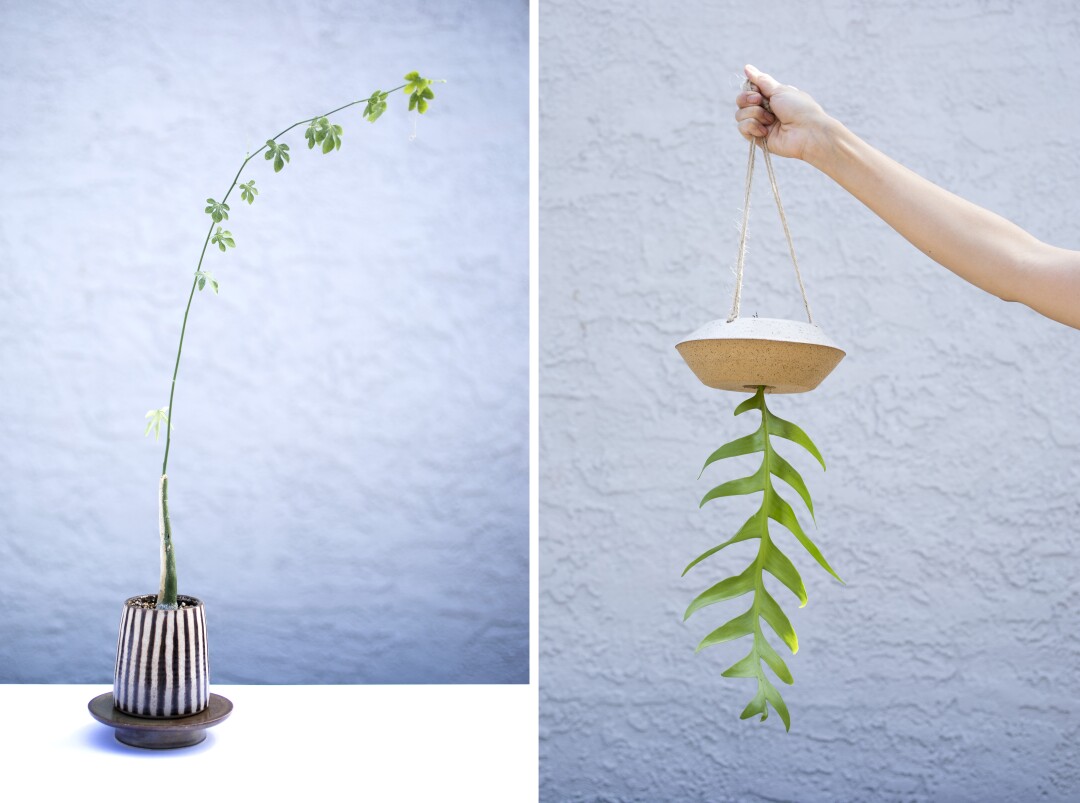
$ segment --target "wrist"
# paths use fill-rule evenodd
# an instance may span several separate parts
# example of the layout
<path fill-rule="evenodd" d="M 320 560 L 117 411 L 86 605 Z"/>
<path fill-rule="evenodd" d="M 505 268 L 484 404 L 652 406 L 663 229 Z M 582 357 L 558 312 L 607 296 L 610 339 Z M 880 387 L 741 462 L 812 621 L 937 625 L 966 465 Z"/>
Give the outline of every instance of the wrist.
<path fill-rule="evenodd" d="M 837 158 L 839 152 L 842 148 L 845 136 L 851 133 L 837 120 L 826 115 L 821 123 L 814 128 L 802 155 L 802 160 L 827 174 Z"/>

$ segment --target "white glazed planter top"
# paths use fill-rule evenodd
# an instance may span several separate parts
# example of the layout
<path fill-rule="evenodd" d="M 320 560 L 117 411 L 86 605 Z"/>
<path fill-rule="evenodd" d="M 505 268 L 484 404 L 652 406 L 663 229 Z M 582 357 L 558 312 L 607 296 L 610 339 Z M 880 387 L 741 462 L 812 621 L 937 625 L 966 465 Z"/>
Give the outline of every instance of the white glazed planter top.
<path fill-rule="evenodd" d="M 678 344 L 676 348 L 698 378 L 709 387 L 738 392 L 751 391 L 764 384 L 768 393 L 797 393 L 813 390 L 833 369 L 846 354 L 817 325 L 805 322 L 766 318 L 737 318 L 731 322 L 721 319 L 707 323 Z"/>

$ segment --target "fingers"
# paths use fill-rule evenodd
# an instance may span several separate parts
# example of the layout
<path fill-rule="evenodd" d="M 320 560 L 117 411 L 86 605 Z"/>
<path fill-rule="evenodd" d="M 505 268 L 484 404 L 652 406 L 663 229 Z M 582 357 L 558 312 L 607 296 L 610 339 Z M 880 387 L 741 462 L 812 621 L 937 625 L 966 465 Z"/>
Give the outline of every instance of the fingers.
<path fill-rule="evenodd" d="M 765 98 L 769 98 L 782 85 L 768 74 L 761 72 L 754 66 L 748 64 L 744 66 L 744 71 L 747 77 L 758 89 Z"/>
<path fill-rule="evenodd" d="M 760 106 L 749 106 L 740 109 L 736 112 L 735 119 L 741 122 L 747 120 L 755 120 L 766 126 L 772 124 L 776 119 L 774 115 Z"/>
<path fill-rule="evenodd" d="M 737 98 L 737 102 L 740 107 L 735 114 L 735 118 L 739 123 L 738 127 L 741 134 L 748 139 L 766 137 L 768 133 L 768 127 L 776 121 L 776 116 L 759 105 L 751 105 L 753 98 L 757 97 L 760 104 L 760 96 L 755 93 L 743 93 Z"/>
<path fill-rule="evenodd" d="M 752 91 L 744 91 L 739 93 L 736 98 L 736 104 L 741 108 L 752 106 L 761 106 L 764 99 L 760 93 Z"/>
<path fill-rule="evenodd" d="M 745 139 L 764 138 L 768 136 L 768 130 L 766 126 L 757 120 L 745 120 L 738 123 L 738 130 Z"/>

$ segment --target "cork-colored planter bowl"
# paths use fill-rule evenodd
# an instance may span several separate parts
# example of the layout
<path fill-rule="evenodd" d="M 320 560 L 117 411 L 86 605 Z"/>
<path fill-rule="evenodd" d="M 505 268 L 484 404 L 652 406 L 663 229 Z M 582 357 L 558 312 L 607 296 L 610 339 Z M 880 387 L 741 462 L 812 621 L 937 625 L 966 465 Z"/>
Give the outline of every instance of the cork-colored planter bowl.
<path fill-rule="evenodd" d="M 768 393 L 784 394 L 805 392 L 815 389 L 844 357 L 846 353 L 834 344 L 817 325 L 798 321 L 764 318 L 737 318 L 730 322 L 722 319 L 711 321 L 677 344 L 677 350 L 698 378 L 707 386 L 728 391 L 744 392 L 764 385 Z"/>

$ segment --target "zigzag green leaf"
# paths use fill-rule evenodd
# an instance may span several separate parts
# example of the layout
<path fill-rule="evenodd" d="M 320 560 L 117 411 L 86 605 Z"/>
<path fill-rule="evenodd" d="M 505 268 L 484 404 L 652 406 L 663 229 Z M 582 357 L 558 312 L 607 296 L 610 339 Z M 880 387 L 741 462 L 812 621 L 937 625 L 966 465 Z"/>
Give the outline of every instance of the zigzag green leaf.
<path fill-rule="evenodd" d="M 761 466 L 753 475 L 724 483 L 706 494 L 699 505 L 699 509 L 713 499 L 730 496 L 743 495 L 765 490 L 769 481 L 764 461 Z"/>
<path fill-rule="evenodd" d="M 757 650 L 752 649 L 750 653 L 723 672 L 721 676 L 728 677 L 756 677 L 761 673 L 759 656 Z"/>
<path fill-rule="evenodd" d="M 693 613 L 703 607 L 719 602 L 741 596 L 754 590 L 755 579 L 756 577 L 755 568 L 752 564 L 740 575 L 723 580 L 702 593 L 692 601 L 684 615 L 684 622 Z"/>
<path fill-rule="evenodd" d="M 773 648 L 769 642 L 762 636 L 755 646 L 757 653 L 782 681 L 789 685 L 793 684 L 793 678 L 788 668 L 780 656 Z"/>
<path fill-rule="evenodd" d="M 750 652 L 722 673 L 724 677 L 757 678 L 757 691 L 740 716 L 744 719 L 757 715 L 765 721 L 772 706 L 790 731 L 790 714 L 779 692 L 766 675 L 765 665 L 785 684 L 793 684 L 793 678 L 787 666 L 765 636 L 761 624 L 762 619 L 795 655 L 798 650 L 798 639 L 790 620 L 764 586 L 763 574 L 767 571 L 797 597 L 802 608 L 807 602 L 806 588 L 794 564 L 772 541 L 768 525 L 770 518 L 788 529 L 818 563 L 836 579 L 841 580 L 814 543 L 804 532 L 792 508 L 777 492 L 772 478 L 776 477 L 791 486 L 805 503 L 812 516 L 814 512 L 811 496 L 802 476 L 774 450 L 770 438 L 777 436 L 793 441 L 809 451 L 824 466 L 824 461 L 816 447 L 802 429 L 773 415 L 765 403 L 764 387 L 759 387 L 755 395 L 736 406 L 736 416 L 754 408 L 761 412 L 761 425 L 754 433 L 725 444 L 706 460 L 704 468 L 724 458 L 763 452 L 762 464 L 753 475 L 726 482 L 714 488 L 702 498 L 701 505 L 716 498 L 763 492 L 761 505 L 732 538 L 705 552 L 686 566 L 683 575 L 700 562 L 731 544 L 756 538 L 760 541 L 756 558 L 741 574 L 722 580 L 695 597 L 687 609 L 684 619 L 704 607 L 753 592 L 751 608 L 710 633 L 699 643 L 697 650 L 752 635 L 753 643 Z"/>
<path fill-rule="evenodd" d="M 755 395 L 745 400 L 736 407 L 733 415 L 737 416 L 749 410 L 754 409 L 762 410 L 765 406 L 764 397 L 764 388 L 759 388 Z"/>
<path fill-rule="evenodd" d="M 758 528 L 758 521 L 760 514 L 760 510 L 748 519 L 736 534 L 730 539 L 706 551 L 689 563 L 682 573 L 684 577 L 688 571 L 700 562 L 726 547 L 735 543 L 761 537 Z"/>
<path fill-rule="evenodd" d="M 769 413 L 769 434 L 778 436 L 796 443 L 802 446 L 816 458 L 824 470 L 826 469 L 825 462 L 821 454 L 813 442 L 805 432 L 795 424 L 779 418 Z"/>
<path fill-rule="evenodd" d="M 731 620 L 705 637 L 699 644 L 696 651 L 700 651 L 706 647 L 730 641 L 754 633 L 759 626 L 757 622 L 757 611 L 753 607 L 743 614 Z"/>
<path fill-rule="evenodd" d="M 823 568 L 843 584 L 843 581 L 831 566 L 814 543 L 803 531 L 790 505 L 775 493 L 764 500 L 769 517 L 786 527 Z"/>
<path fill-rule="evenodd" d="M 773 597 L 763 588 L 760 592 L 761 599 L 759 612 L 761 617 L 766 621 L 789 648 L 794 655 L 798 652 L 798 641 L 797 636 L 789 620 Z M 755 598 L 755 607 L 759 604 Z"/>
<path fill-rule="evenodd" d="M 760 452 L 764 450 L 765 433 L 762 426 L 752 434 L 738 439 L 728 443 L 718 449 L 708 458 L 699 474 L 699 479 L 707 467 L 716 461 L 727 458 Z"/>
<path fill-rule="evenodd" d="M 788 483 L 799 495 L 803 500 L 815 521 L 812 499 L 801 475 L 785 460 L 779 454 L 773 453 L 770 459 L 770 469 L 772 474 Z"/>
<path fill-rule="evenodd" d="M 800 608 L 806 606 L 807 598 L 805 587 L 801 577 L 795 567 L 783 552 L 774 545 L 765 553 L 763 568 L 769 572 L 794 593 L 800 602 Z"/>
<path fill-rule="evenodd" d="M 776 709 L 785 725 L 786 731 L 790 731 L 790 715 L 786 706 L 778 690 L 766 679 L 762 681 L 763 683 L 766 700 Z"/>
<path fill-rule="evenodd" d="M 740 715 L 740 719 L 746 719 L 752 716 L 760 715 L 760 721 L 765 721 L 768 717 L 768 711 L 766 703 L 765 681 L 759 676 L 758 688 L 754 697 Z"/>

